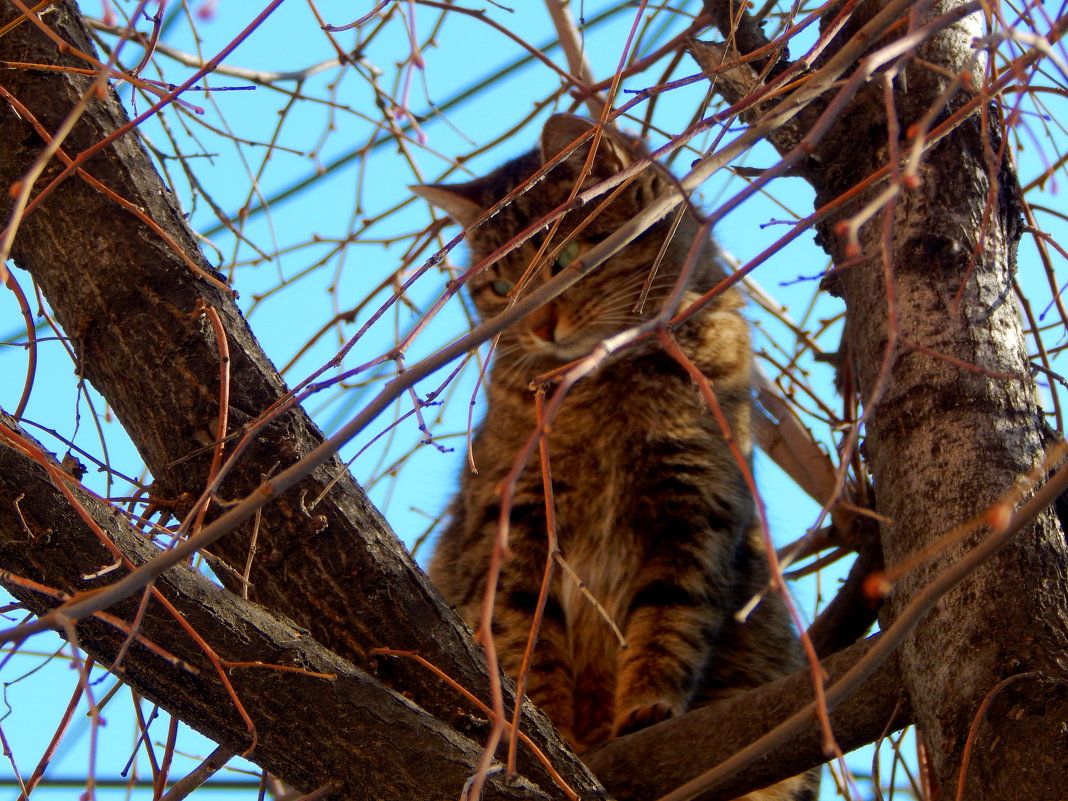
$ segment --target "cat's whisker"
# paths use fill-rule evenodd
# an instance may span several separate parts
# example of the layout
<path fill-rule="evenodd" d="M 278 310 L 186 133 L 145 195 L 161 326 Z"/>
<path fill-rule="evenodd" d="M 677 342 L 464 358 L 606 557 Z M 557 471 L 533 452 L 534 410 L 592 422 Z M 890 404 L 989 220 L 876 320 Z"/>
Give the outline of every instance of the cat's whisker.
<path fill-rule="evenodd" d="M 608 298 L 601 302 L 596 304 L 596 308 L 609 309 L 626 309 L 633 312 L 634 304 L 634 299 L 632 295 L 618 298 Z M 646 304 L 650 309 L 655 308 L 654 304 Z M 648 312 L 641 316 L 651 316 Z"/>
<path fill-rule="evenodd" d="M 518 351 L 522 351 L 523 347 L 521 343 L 517 341 L 512 341 L 505 345 L 498 344 L 494 352 L 495 359 L 503 359 Z"/>

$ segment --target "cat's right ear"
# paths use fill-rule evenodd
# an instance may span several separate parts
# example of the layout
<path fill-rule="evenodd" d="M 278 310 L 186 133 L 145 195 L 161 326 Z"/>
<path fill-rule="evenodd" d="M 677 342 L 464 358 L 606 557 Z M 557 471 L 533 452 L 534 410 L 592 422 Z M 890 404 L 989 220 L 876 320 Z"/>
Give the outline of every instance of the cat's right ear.
<path fill-rule="evenodd" d="M 474 182 L 456 184 L 410 185 L 409 189 L 433 205 L 443 210 L 457 223 L 467 229 L 485 210 L 480 201 L 480 187 Z"/>
<path fill-rule="evenodd" d="M 571 146 L 581 137 L 589 134 L 594 127 L 594 123 L 588 119 L 570 114 L 555 114 L 547 120 L 543 129 L 541 141 L 542 161 L 546 163 Z M 628 143 L 625 136 L 609 128 L 602 132 L 596 158 L 593 164 L 592 182 L 596 183 L 625 169 L 641 156 Z M 588 140 L 574 151 L 565 162 L 575 172 L 585 161 L 593 140 Z"/>

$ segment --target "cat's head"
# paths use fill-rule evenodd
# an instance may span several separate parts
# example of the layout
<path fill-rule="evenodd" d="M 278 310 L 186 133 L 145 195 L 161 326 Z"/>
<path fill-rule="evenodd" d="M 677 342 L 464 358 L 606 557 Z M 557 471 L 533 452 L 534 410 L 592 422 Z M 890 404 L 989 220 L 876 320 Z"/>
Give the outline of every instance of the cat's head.
<path fill-rule="evenodd" d="M 599 341 L 656 313 L 674 284 L 694 239 L 696 223 L 686 214 L 680 224 L 674 227 L 671 217 L 661 221 L 553 301 L 536 310 L 503 334 L 497 348 L 498 361 L 508 360 L 531 376 L 588 354 Z M 669 186 L 669 179 L 657 166 L 649 166 L 628 184 L 607 206 L 600 208 L 606 195 L 565 215 L 558 228 L 548 225 L 520 246 L 470 279 L 469 291 L 484 320 L 500 312 L 513 300 L 554 275 L 627 222 Z M 467 234 L 473 263 L 478 263 L 569 200 L 577 186 L 582 190 L 613 176 L 646 155 L 638 142 L 615 131 L 604 130 L 587 177 L 581 175 L 592 144 L 589 140 L 506 206 Z M 577 116 L 560 114 L 550 118 L 544 126 L 539 147 L 507 163 L 485 176 L 466 183 L 413 186 L 413 191 L 444 210 L 463 227 L 470 227 L 484 212 L 537 173 L 542 167 L 591 131 L 592 123 Z M 709 243 L 696 275 L 697 284 L 708 283 L 707 274 L 716 269 Z"/>

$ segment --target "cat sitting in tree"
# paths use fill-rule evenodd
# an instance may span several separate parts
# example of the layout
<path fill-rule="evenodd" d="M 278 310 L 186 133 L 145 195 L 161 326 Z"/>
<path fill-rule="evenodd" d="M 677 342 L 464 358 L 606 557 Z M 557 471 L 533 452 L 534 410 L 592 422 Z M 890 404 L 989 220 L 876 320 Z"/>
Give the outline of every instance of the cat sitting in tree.
<path fill-rule="evenodd" d="M 768 584 L 769 571 L 755 506 L 737 458 L 689 375 L 654 335 L 618 350 L 571 388 L 548 434 L 556 528 L 560 552 L 601 608 L 564 571 L 555 571 L 527 681 L 529 696 L 579 752 L 721 697 L 756 687 L 801 667 L 798 641 L 781 598 L 770 592 L 742 623 L 734 614 Z M 496 343 L 486 391 L 489 406 L 472 442 L 475 471 L 465 471 L 429 568 L 430 576 L 470 626 L 477 625 L 501 509 L 500 486 L 537 424 L 531 379 L 587 355 L 601 341 L 656 314 L 673 290 L 693 248 L 698 252 L 679 308 L 688 306 L 726 277 L 715 246 L 690 213 L 665 218 L 559 296 L 504 331 Z M 669 187 L 670 178 L 653 165 L 641 172 L 603 209 L 600 199 L 567 214 L 557 229 L 550 226 L 471 278 L 468 289 L 482 319 L 492 318 L 523 293 L 547 280 L 632 218 Z M 493 632 L 500 663 L 513 678 L 519 674 L 548 557 L 546 508 L 537 453 L 519 478 L 510 513 L 510 557 L 503 566 L 494 603 Z M 673 332 L 679 347 L 710 381 L 744 461 L 751 460 L 752 352 L 740 294 L 732 288 L 718 294 Z M 615 131 L 603 130 L 588 176 L 581 175 L 592 143 L 586 142 L 523 193 L 466 235 L 475 264 L 568 200 L 579 183 L 582 190 L 611 177 L 646 155 L 638 142 Z M 590 131 L 592 123 L 568 114 L 548 119 L 538 147 L 470 183 L 415 186 L 413 190 L 465 227 Z M 815 799 L 819 774 L 810 772 L 746 797 L 759 801 Z M 534 263 L 538 252 L 558 254 L 552 262 Z M 626 640 L 623 649 L 606 613 Z"/>

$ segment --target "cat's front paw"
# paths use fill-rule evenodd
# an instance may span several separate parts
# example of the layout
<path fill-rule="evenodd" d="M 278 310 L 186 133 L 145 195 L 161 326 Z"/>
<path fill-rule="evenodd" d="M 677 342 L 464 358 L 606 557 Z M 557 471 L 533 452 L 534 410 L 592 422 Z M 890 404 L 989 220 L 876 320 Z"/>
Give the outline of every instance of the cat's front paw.
<path fill-rule="evenodd" d="M 613 738 L 653 725 L 676 715 L 681 711 L 662 698 L 654 701 L 638 703 L 621 710 L 616 715 L 613 727 Z"/>

